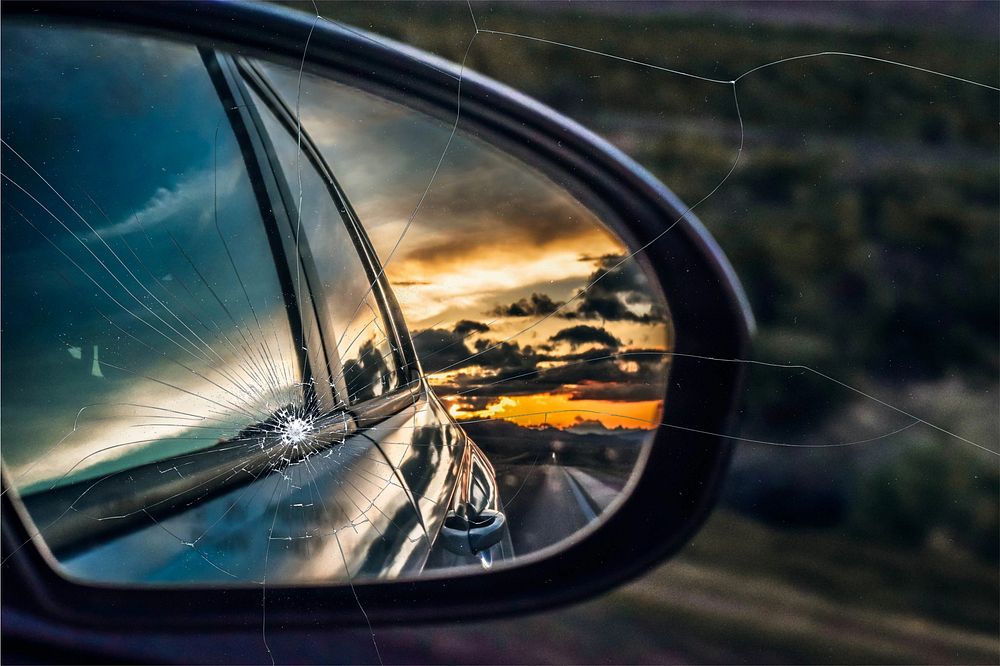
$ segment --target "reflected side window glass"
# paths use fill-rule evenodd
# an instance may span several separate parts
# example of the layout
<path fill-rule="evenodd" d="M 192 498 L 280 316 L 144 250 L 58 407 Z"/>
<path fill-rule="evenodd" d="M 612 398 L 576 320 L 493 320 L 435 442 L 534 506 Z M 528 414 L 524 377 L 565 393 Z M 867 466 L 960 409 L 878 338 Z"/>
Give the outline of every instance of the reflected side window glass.
<path fill-rule="evenodd" d="M 375 273 L 366 269 L 358 247 L 329 192 L 327 182 L 299 145 L 297 136 L 293 136 L 255 92 L 251 96 L 272 143 L 294 205 L 298 212 L 293 215 L 293 224 L 301 230 L 300 251 L 314 268 L 316 284 L 310 285 L 323 324 L 327 347 L 337 350 L 333 358 L 339 358 L 339 366 L 334 368 L 333 384 L 348 405 L 379 397 L 399 387 L 401 382 L 394 350 L 395 340 L 388 318 L 379 303 L 372 285 Z"/>
<path fill-rule="evenodd" d="M 43 536 L 56 555 L 133 523 L 149 525 L 157 512 L 249 478 L 250 464 L 237 465 L 265 449 L 268 436 L 285 420 L 308 411 L 303 385 L 303 359 L 290 322 L 297 317 L 286 279 L 279 271 L 243 153 L 201 57 L 194 47 L 74 28 L 21 26 L 13 22 L 3 25 L 2 108 L 3 123 L 2 400 L 3 464 L 37 525 L 61 516 Z"/>

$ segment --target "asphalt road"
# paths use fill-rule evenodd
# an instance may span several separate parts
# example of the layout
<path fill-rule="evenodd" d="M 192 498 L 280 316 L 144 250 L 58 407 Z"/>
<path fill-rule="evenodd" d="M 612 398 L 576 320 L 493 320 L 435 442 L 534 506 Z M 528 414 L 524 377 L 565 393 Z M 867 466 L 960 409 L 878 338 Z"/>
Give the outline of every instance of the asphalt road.
<path fill-rule="evenodd" d="M 615 490 L 582 470 L 547 462 L 530 465 L 509 466 L 500 473 L 502 488 L 501 493 L 516 554 L 525 554 L 555 543 L 575 533 L 595 519 L 603 506 L 617 495 Z"/>

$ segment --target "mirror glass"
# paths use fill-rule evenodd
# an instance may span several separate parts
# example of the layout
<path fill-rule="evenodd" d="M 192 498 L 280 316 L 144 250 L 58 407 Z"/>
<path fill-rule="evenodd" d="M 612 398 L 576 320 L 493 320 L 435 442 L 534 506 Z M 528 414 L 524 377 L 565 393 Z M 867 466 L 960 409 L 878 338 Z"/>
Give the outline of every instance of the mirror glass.
<path fill-rule="evenodd" d="M 609 224 L 563 185 L 455 123 L 308 73 L 180 44 L 107 32 L 5 21 L 2 36 L 2 407 L 3 471 L 36 540 L 64 574 L 86 581 L 138 585 L 325 583 L 490 569 L 568 541 L 615 508 L 657 430 L 666 389 L 673 332 L 664 296 Z"/>

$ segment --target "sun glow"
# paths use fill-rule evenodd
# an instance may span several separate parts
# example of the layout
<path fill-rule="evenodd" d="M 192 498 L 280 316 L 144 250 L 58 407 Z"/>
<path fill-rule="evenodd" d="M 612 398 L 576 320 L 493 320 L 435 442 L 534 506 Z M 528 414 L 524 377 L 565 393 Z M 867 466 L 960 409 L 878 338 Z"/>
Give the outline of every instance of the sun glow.
<path fill-rule="evenodd" d="M 607 428 L 654 429 L 659 422 L 663 405 L 662 400 L 625 402 L 598 400 L 574 400 L 571 393 L 546 393 L 521 396 L 501 396 L 481 409 L 476 409 L 457 396 L 443 396 L 443 400 L 448 407 L 449 413 L 458 420 L 485 419 L 500 419 L 512 421 L 522 426 L 537 426 L 546 425 L 559 428 L 570 428 L 582 420 L 599 421 Z"/>

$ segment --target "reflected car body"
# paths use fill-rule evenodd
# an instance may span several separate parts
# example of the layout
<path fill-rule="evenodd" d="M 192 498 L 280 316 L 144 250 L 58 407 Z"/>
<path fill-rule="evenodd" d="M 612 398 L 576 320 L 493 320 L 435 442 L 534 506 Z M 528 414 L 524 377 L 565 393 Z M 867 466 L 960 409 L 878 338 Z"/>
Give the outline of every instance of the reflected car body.
<path fill-rule="evenodd" d="M 227 442 L 217 446 L 231 449 L 230 455 L 202 451 L 134 468 L 96 484 L 90 479 L 22 498 L 36 524 L 53 526 L 45 530 L 46 544 L 70 575 L 89 580 L 112 583 L 159 582 L 226 583 L 221 573 L 235 582 L 271 578 L 291 583 L 317 583 L 341 577 L 345 566 L 352 576 L 387 577 L 421 572 L 434 552 L 436 566 L 472 564 L 478 561 L 434 546 L 449 511 L 471 504 L 469 490 L 474 466 L 491 471 L 483 454 L 448 415 L 427 386 L 390 399 L 401 409 L 360 429 L 354 424 L 374 418 L 343 413 L 316 438 L 323 441 L 312 453 L 282 466 L 282 474 L 273 474 L 273 455 L 285 455 L 280 445 L 265 446 L 251 459 Z M 481 509 L 498 509 L 494 482 Z M 184 468 L 184 478 L 170 471 Z M 268 550 L 267 563 L 258 555 Z M 499 547 L 493 555 L 506 556 Z M 178 547 L 178 538 L 189 547 Z"/>
<path fill-rule="evenodd" d="M 327 163 L 291 111 L 295 102 L 283 99 L 251 64 L 213 50 L 188 48 L 187 69 L 205 69 L 230 124 L 265 227 L 272 259 L 283 286 L 284 309 L 303 371 L 301 381 L 288 383 L 289 404 L 270 402 L 256 422 L 238 413 L 240 432 L 209 444 L 151 461 L 119 459 L 110 474 L 103 467 L 74 477 L 77 464 L 57 479 L 25 489 L 20 498 L 50 551 L 70 577 L 105 583 L 215 583 L 274 580 L 296 584 L 369 577 L 393 577 L 420 572 L 425 567 L 485 563 L 511 555 L 509 538 L 499 533 L 479 549 L 449 553 L 438 537 L 450 513 L 498 512 L 497 484 L 487 458 L 455 422 L 427 385 L 400 310 L 363 228 Z M 349 257 L 334 265 L 317 245 L 293 187 L 299 177 L 293 170 L 310 170 L 325 187 L 310 192 L 331 215 L 327 236 L 343 240 L 335 250 Z M 378 332 L 350 359 L 336 310 L 348 276 L 363 293 L 356 311 L 367 305 Z M 250 336 L 250 341 L 233 350 L 272 357 L 267 323 L 257 338 L 238 315 L 224 339 Z M 34 253 L 50 238 L 31 234 L 5 237 L 10 252 Z M 13 182 L 25 178 L 34 158 L 30 148 L 4 165 Z M 122 368 L 99 360 L 95 344 L 91 376 L 103 379 Z M 159 279 L 147 267 L 157 256 L 141 257 L 125 245 L 166 294 L 164 280 L 177 281 L 172 272 Z M 201 279 L 227 315 L 233 307 L 217 296 L 218 281 Z M 475 476 L 490 476 L 476 502 L 469 493 Z M 209 260 L 223 265 L 231 248 L 219 231 L 223 249 Z M 10 99 L 28 94 L 16 81 L 4 87 Z M 205 263 L 181 250 L 199 278 Z M 11 105 L 4 122 L 28 123 Z M 251 368 L 237 385 L 249 384 L 262 370 Z M 113 63 L 106 65 L 108 80 L 121 76 Z M 53 96 L 49 114 L 58 115 L 61 98 Z M 254 320 L 262 306 L 246 297 Z M 205 371 L 182 366 L 216 386 Z M 99 402 L 104 396 L 85 396 L 84 402 Z"/>

